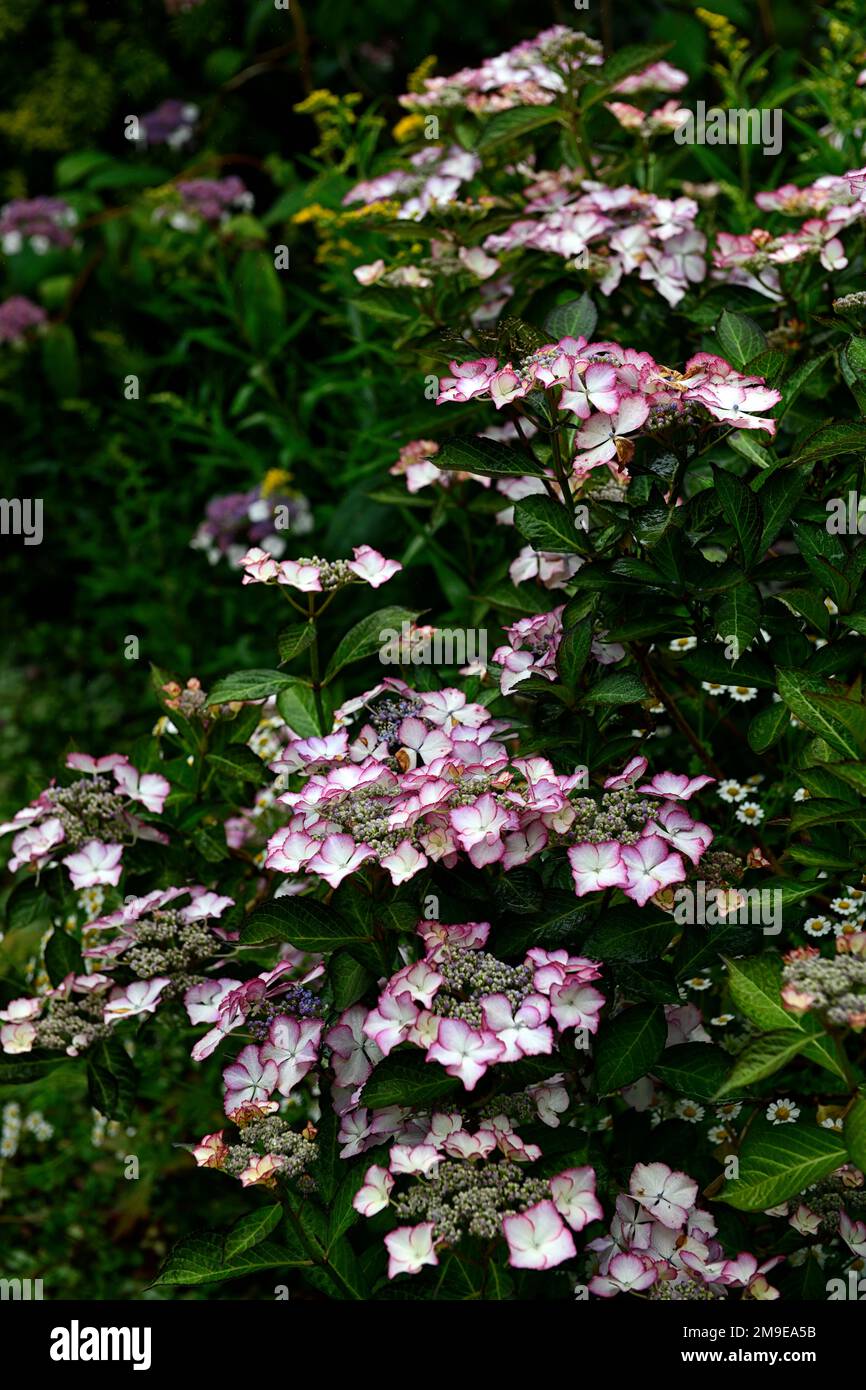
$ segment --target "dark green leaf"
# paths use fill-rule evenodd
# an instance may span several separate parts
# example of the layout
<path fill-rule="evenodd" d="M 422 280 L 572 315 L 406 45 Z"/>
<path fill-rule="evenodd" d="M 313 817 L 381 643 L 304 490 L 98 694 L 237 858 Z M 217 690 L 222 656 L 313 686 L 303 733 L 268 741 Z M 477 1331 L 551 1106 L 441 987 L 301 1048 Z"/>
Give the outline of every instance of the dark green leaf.
<path fill-rule="evenodd" d="M 253 911 L 241 929 L 241 943 L 249 945 L 270 941 L 286 941 L 299 949 L 315 953 L 326 953 L 344 946 L 350 946 L 365 938 L 352 929 L 352 924 L 338 915 L 336 911 L 312 898 L 286 897 L 272 900 Z"/>
<path fill-rule="evenodd" d="M 328 664 L 324 678 L 327 683 L 344 667 L 354 662 L 362 660 L 382 651 L 383 647 L 390 642 L 400 643 L 403 623 L 412 624 L 418 616 L 417 612 L 396 606 L 390 606 L 368 615 L 348 631 L 339 643 Z"/>
<path fill-rule="evenodd" d="M 54 911 L 51 899 L 42 883 L 38 883 L 34 878 L 28 878 L 16 884 L 6 902 L 6 928 L 11 931 L 27 927 L 38 921 L 50 919 Z"/>
<path fill-rule="evenodd" d="M 313 623 L 298 623 L 283 629 L 278 635 L 278 649 L 281 660 L 285 662 L 290 661 L 310 647 L 315 639 L 315 627 Z"/>
<path fill-rule="evenodd" d="M 727 1054 L 717 1047 L 708 1043 L 686 1042 L 666 1048 L 653 1068 L 653 1074 L 667 1086 L 686 1097 L 707 1101 L 713 1099 L 724 1080 L 729 1062 Z"/>
<path fill-rule="evenodd" d="M 809 1041 L 808 1036 L 802 1030 L 789 1028 L 768 1032 L 750 1042 L 736 1060 L 734 1067 L 717 1093 L 718 1097 L 739 1093 L 743 1088 L 772 1075 L 805 1049 Z"/>
<path fill-rule="evenodd" d="M 479 138 L 477 148 L 479 153 L 486 154 L 502 145 L 530 134 L 558 120 L 560 114 L 554 105 L 514 107 L 498 113 L 489 120 Z"/>
<path fill-rule="evenodd" d="M 43 954 L 47 972 L 53 986 L 57 987 L 69 973 L 84 973 L 84 964 L 79 943 L 70 935 L 56 925 L 45 946 Z"/>
<path fill-rule="evenodd" d="M 846 1162 L 847 1152 L 841 1136 L 806 1123 L 793 1124 L 755 1126 L 747 1135 L 739 1152 L 739 1175 L 725 1183 L 719 1199 L 742 1211 L 765 1211 L 798 1194 L 827 1176 Z"/>
<path fill-rule="evenodd" d="M 207 701 L 208 705 L 227 703 L 247 700 L 262 700 L 293 684 L 293 678 L 275 670 L 256 669 L 235 672 L 217 681 L 211 689 Z"/>
<path fill-rule="evenodd" d="M 724 592 L 716 605 L 714 617 L 717 633 L 731 654 L 733 661 L 737 661 L 747 650 L 757 635 L 760 623 L 761 605 L 757 589 L 752 584 L 742 583 Z"/>
<path fill-rule="evenodd" d="M 471 437 L 448 439 L 434 461 L 441 469 L 465 472 L 485 476 L 519 476 L 523 475 L 544 476 L 545 470 L 541 463 L 532 457 L 528 451 L 521 451 L 492 440 Z"/>
<path fill-rule="evenodd" d="M 618 705 L 638 702 L 648 698 L 648 693 L 639 677 L 632 672 L 622 671 L 603 678 L 583 696 L 583 703 L 589 704 Z"/>
<path fill-rule="evenodd" d="M 756 322 L 745 314 L 735 313 L 725 310 L 722 314 L 717 326 L 716 334 L 721 355 L 740 371 L 758 354 L 763 352 L 767 345 L 766 336 Z"/>
<path fill-rule="evenodd" d="M 846 1117 L 844 1123 L 844 1137 L 850 1159 L 861 1172 L 866 1172 L 866 1100 L 860 1095 Z"/>
<path fill-rule="evenodd" d="M 598 312 L 589 294 L 585 293 L 579 297 L 556 306 L 548 315 L 545 321 L 545 329 L 552 339 L 557 340 L 567 337 L 576 338 L 582 336 L 591 340 L 598 320 Z"/>
<path fill-rule="evenodd" d="M 587 619 L 566 631 L 557 650 L 556 663 L 557 670 L 565 685 L 572 690 L 576 688 L 589 656 L 593 637 L 593 624 L 591 619 Z"/>
<path fill-rule="evenodd" d="M 276 1228 L 282 1217 L 282 1208 L 278 1202 L 258 1209 L 240 1218 L 228 1231 L 225 1236 L 224 1249 L 226 1259 L 229 1263 L 236 1257 L 257 1245 Z"/>
<path fill-rule="evenodd" d="M 730 473 L 717 469 L 713 473 L 715 490 L 719 499 L 724 517 L 736 535 L 744 565 L 748 571 L 759 556 L 764 523 L 761 505 L 755 493 L 741 480 Z"/>
<path fill-rule="evenodd" d="M 221 772 L 244 781 L 260 786 L 268 779 L 267 769 L 258 756 L 244 744 L 231 744 L 220 751 L 207 754 L 206 761 Z"/>
<path fill-rule="evenodd" d="M 268 1241 L 264 1241 L 229 1258 L 225 1254 L 224 1237 L 216 1232 L 184 1238 L 176 1245 L 154 1282 L 154 1286 L 197 1285 L 212 1283 L 254 1274 L 266 1269 L 312 1267 L 312 1259 L 298 1256 L 295 1252 Z"/>
<path fill-rule="evenodd" d="M 615 1018 L 602 1024 L 596 1043 L 596 1077 L 599 1094 L 608 1094 L 630 1084 L 652 1071 L 664 1048 L 667 1030 L 663 1007 L 655 1004 L 645 1004 L 626 1009 Z"/>
<path fill-rule="evenodd" d="M 758 754 L 764 753 L 776 743 L 790 728 L 790 713 L 784 704 L 780 702 L 769 707 L 754 717 L 750 723 L 747 735 L 749 746 Z"/>
<path fill-rule="evenodd" d="M 866 447 L 866 424 L 852 421 L 828 422 L 807 437 L 798 450 L 792 462 L 800 465 L 815 461 L 821 462 L 840 455 L 850 453 L 862 454 Z"/>
<path fill-rule="evenodd" d="M 130 1115 L 137 1088 L 138 1079 L 136 1069 L 119 1038 L 112 1034 L 96 1043 L 87 1055 L 87 1074 L 89 1099 L 94 1108 L 109 1119 L 124 1120 Z"/>
<path fill-rule="evenodd" d="M 328 730 L 320 725 L 314 691 L 307 686 L 290 679 L 288 684 L 277 694 L 277 708 L 281 716 L 299 738 L 308 738 L 324 734 Z"/>
<path fill-rule="evenodd" d="M 514 509 L 514 523 L 517 529 L 537 550 L 559 553 L 586 553 L 588 546 L 585 534 L 575 524 L 573 516 L 565 506 L 545 496 L 534 495 L 516 502 Z"/>
<path fill-rule="evenodd" d="M 447 1074 L 438 1064 L 427 1064 L 420 1052 L 395 1051 L 377 1065 L 363 1089 L 361 1104 L 371 1108 L 386 1108 L 393 1105 L 423 1108 L 441 1100 L 444 1096 L 453 1096 L 462 1089 L 461 1083 Z"/>

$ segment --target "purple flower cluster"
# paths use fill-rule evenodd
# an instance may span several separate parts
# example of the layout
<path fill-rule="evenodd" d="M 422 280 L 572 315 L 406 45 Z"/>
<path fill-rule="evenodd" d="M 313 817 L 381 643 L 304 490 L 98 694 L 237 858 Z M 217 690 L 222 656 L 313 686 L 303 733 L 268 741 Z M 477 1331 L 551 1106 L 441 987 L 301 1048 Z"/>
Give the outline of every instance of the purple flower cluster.
<path fill-rule="evenodd" d="M 50 197 L 40 197 L 32 199 L 16 199 L 6 204 L 0 211 L 0 243 L 5 254 L 13 255 L 22 250 L 26 243 L 36 254 L 44 254 L 53 247 L 65 249 L 73 245 L 73 235 L 70 229 L 78 221 L 75 212 L 63 199 Z"/>
<path fill-rule="evenodd" d="M 225 556 L 232 567 L 238 567 L 251 545 L 261 547 L 274 557 L 280 557 L 285 549 L 285 532 L 298 536 L 308 534 L 313 528 L 313 518 L 308 501 L 302 494 L 290 489 L 282 482 L 272 489 L 265 483 L 245 492 L 213 497 L 207 504 L 204 517 L 191 542 L 192 547 L 203 550 L 213 565 Z M 277 526 L 278 508 L 282 508 L 286 526 Z"/>
<path fill-rule="evenodd" d="M 139 141 L 144 144 L 151 145 L 165 144 L 172 148 L 179 148 L 188 143 L 193 137 L 195 125 L 200 114 L 198 106 L 180 99 L 166 99 L 154 110 L 139 117 Z"/>
<path fill-rule="evenodd" d="M 236 176 L 229 176 L 222 179 L 198 179 L 178 183 L 177 189 L 182 205 L 180 211 L 171 213 L 168 219 L 171 225 L 180 230 L 192 230 L 202 222 L 212 225 L 217 225 L 225 221 L 236 211 L 252 209 L 254 198 L 241 179 Z"/>
<path fill-rule="evenodd" d="M 46 313 L 38 306 L 24 296 L 12 296 L 0 305 L 0 343 L 6 342 L 16 344 L 23 342 L 28 332 L 46 322 Z"/>

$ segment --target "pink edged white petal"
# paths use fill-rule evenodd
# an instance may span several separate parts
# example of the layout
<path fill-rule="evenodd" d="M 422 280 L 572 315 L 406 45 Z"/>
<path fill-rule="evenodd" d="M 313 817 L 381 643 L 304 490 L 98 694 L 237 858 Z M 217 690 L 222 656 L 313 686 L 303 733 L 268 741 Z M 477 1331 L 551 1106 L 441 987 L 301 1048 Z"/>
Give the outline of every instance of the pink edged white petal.
<path fill-rule="evenodd" d="M 462 1020 L 456 1019 L 442 1019 L 439 1023 L 436 1041 L 428 1048 L 426 1060 L 441 1063 L 449 1074 L 462 1080 L 467 1091 L 471 1091 L 484 1074 L 491 1063 L 501 1060 L 505 1053 L 505 1046 L 491 1033 L 478 1031 Z"/>
<path fill-rule="evenodd" d="M 253 1043 L 241 1050 L 235 1062 L 226 1067 L 222 1073 L 225 1090 L 225 1113 L 230 1116 L 242 1106 L 268 1101 L 277 1084 L 279 1072 L 275 1061 L 261 1059 L 260 1050 Z"/>
<path fill-rule="evenodd" d="M 355 560 L 348 562 L 348 568 L 359 578 L 374 588 L 378 588 L 403 568 L 402 564 L 394 560 L 389 560 L 367 544 L 353 549 Z"/>
<path fill-rule="evenodd" d="M 389 1254 L 388 1278 L 392 1279 L 401 1274 L 416 1274 L 426 1265 L 437 1265 L 439 1261 L 435 1253 L 433 1239 L 434 1222 L 425 1222 L 413 1227 L 406 1226 L 399 1228 L 385 1236 L 385 1244 Z"/>
<path fill-rule="evenodd" d="M 540 1270 L 550 1269 L 575 1256 L 576 1250 L 572 1236 L 552 1200 L 543 1200 L 519 1214 L 504 1217 L 502 1223 L 503 1231 L 509 1247 L 509 1263 L 510 1267 Z"/>
<path fill-rule="evenodd" d="M 603 1210 L 596 1196 L 596 1174 L 590 1165 L 567 1170 L 551 1178 L 550 1184 L 554 1205 L 572 1230 L 579 1232 L 592 1221 L 603 1219 Z"/>
<path fill-rule="evenodd" d="M 68 867 L 73 887 L 77 890 L 103 885 L 117 886 L 122 873 L 121 859 L 123 852 L 123 846 L 119 844 L 106 844 L 96 840 L 90 840 L 77 851 L 65 857 L 62 862 Z"/>
<path fill-rule="evenodd" d="M 659 835 L 651 835 L 630 846 L 622 846 L 622 857 L 627 873 L 626 895 L 643 907 L 651 897 L 665 887 L 686 880 L 686 871 L 681 855 L 671 851 L 669 843 Z"/>
<path fill-rule="evenodd" d="M 664 1163 L 657 1162 L 650 1164 L 637 1163 L 631 1175 L 629 1189 L 631 1196 L 657 1220 L 671 1229 L 678 1230 L 684 1226 L 696 1201 L 698 1193 L 698 1184 L 683 1172 L 673 1171 Z"/>
<path fill-rule="evenodd" d="M 615 887 L 624 888 L 628 882 L 628 874 L 622 858 L 620 843 L 614 841 L 604 841 L 597 843 L 584 843 L 572 845 L 567 852 L 577 897 L 587 893 Z"/>
<path fill-rule="evenodd" d="M 377 1165 L 370 1165 L 364 1176 L 364 1182 L 355 1195 L 352 1202 L 353 1209 L 366 1218 L 370 1218 L 389 1205 L 391 1191 L 394 1186 L 394 1178 L 387 1169 Z"/>

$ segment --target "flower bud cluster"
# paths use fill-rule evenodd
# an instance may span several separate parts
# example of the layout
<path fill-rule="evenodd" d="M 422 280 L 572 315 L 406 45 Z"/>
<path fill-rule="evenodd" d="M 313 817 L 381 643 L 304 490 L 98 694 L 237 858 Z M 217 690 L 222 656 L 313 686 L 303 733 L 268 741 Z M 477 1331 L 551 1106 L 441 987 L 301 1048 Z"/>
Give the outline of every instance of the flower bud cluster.
<path fill-rule="evenodd" d="M 796 958 L 787 960 L 783 972 L 782 997 L 786 1007 L 796 1012 L 820 1012 L 831 1024 L 850 1027 L 858 1031 L 866 1027 L 866 958 L 842 952 L 831 958 L 804 952 Z"/>
<path fill-rule="evenodd" d="M 526 1175 L 519 1164 L 505 1160 L 488 1163 L 448 1160 L 439 1163 L 435 1175 L 415 1183 L 409 1191 L 393 1200 L 394 1213 L 402 1220 L 434 1222 L 434 1237 L 454 1246 L 464 1234 L 488 1240 L 502 1233 L 502 1217 L 516 1214 L 549 1197 L 549 1181 Z"/>
<path fill-rule="evenodd" d="M 51 997 L 47 1004 L 47 1011 L 35 1024 L 36 1032 L 35 1047 L 61 1050 L 72 1056 L 76 1056 L 109 1033 L 109 1027 L 103 1020 L 104 1000 L 96 993 L 86 993 L 67 998 Z"/>
<path fill-rule="evenodd" d="M 243 1126 L 239 1142 L 227 1145 L 225 1155 L 219 1167 L 231 1176 L 238 1177 L 254 1163 L 256 1159 L 270 1155 L 278 1158 L 275 1169 L 282 1178 L 297 1179 L 307 1172 L 318 1156 L 317 1144 L 293 1130 L 286 1120 L 277 1115 L 272 1115 Z"/>
<path fill-rule="evenodd" d="M 576 820 L 569 833 L 568 840 L 594 844 L 615 840 L 624 845 L 634 845 L 641 837 L 647 823 L 658 809 L 659 803 L 645 798 L 633 789 L 603 792 L 598 802 L 589 797 L 580 797 L 572 801 L 576 814 Z"/>
<path fill-rule="evenodd" d="M 527 996 L 534 991 L 532 970 L 528 964 L 509 965 L 487 952 L 466 950 L 447 946 L 442 948 L 436 963 L 436 969 L 444 978 L 444 983 L 439 989 L 431 1005 L 432 1012 L 443 1017 L 461 1019 L 479 1029 L 484 1023 L 482 1003 L 485 997 L 495 994 L 504 994 L 513 1010 L 517 1010 Z"/>
<path fill-rule="evenodd" d="M 205 920 L 186 921 L 180 912 L 169 909 L 158 909 L 148 918 L 141 919 L 135 926 L 135 943 L 125 954 L 124 962 L 139 979 L 149 979 L 161 974 L 170 974 L 175 977 L 165 995 L 176 993 L 193 983 L 197 966 L 213 955 L 214 939 Z"/>
<path fill-rule="evenodd" d="M 50 809 L 48 813 L 57 817 L 64 829 L 66 844 L 73 850 L 93 839 L 104 839 L 116 842 L 130 839 L 130 829 L 123 801 L 105 777 L 98 776 L 76 782 L 67 787 L 52 787 L 45 790 L 44 797 Z"/>

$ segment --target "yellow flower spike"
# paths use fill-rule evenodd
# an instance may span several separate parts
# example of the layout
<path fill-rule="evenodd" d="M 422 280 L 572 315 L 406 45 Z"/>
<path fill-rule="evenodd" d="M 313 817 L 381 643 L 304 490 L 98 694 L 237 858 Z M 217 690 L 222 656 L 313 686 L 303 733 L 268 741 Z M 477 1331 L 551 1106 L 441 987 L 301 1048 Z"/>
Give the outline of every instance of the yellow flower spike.
<path fill-rule="evenodd" d="M 404 116 L 393 128 L 392 134 L 397 143 L 405 143 L 412 140 L 415 136 L 423 132 L 425 125 L 425 118 L 419 113 L 415 113 Z"/>
<path fill-rule="evenodd" d="M 335 107 L 339 106 L 339 98 L 327 89 L 318 89 L 292 108 L 298 114 L 315 115 Z"/>
<path fill-rule="evenodd" d="M 319 204 L 314 203 L 298 211 L 292 218 L 292 222 L 299 225 L 312 221 L 332 221 L 339 215 L 331 210 L 326 208 Z"/>
<path fill-rule="evenodd" d="M 292 474 L 284 469 L 272 468 L 267 471 L 261 485 L 262 496 L 267 497 L 277 492 L 292 482 Z"/>
<path fill-rule="evenodd" d="M 435 70 L 438 60 L 435 55 L 428 55 L 408 78 L 407 87 L 407 92 L 419 94 L 423 92 L 425 83 Z"/>

